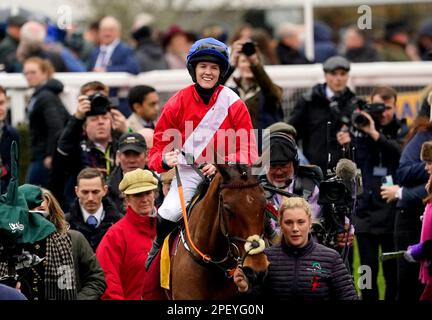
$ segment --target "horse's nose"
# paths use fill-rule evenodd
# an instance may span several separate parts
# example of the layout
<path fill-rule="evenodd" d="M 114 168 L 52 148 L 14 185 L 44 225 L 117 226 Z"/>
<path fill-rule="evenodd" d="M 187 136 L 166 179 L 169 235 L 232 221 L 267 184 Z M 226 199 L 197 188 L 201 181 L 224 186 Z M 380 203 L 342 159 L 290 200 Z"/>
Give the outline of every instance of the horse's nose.
<path fill-rule="evenodd" d="M 247 278 L 249 282 L 249 283 L 253 284 L 262 282 L 266 273 L 267 272 L 258 272 L 249 267 L 243 267 L 243 272 Z"/>

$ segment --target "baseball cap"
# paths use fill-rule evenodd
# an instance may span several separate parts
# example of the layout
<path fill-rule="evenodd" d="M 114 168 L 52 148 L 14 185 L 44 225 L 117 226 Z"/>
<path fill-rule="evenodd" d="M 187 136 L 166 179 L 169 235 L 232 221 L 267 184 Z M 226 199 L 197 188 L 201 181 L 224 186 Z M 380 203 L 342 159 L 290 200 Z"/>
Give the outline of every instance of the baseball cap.
<path fill-rule="evenodd" d="M 127 195 L 139 193 L 157 189 L 158 185 L 158 180 L 154 176 L 151 171 L 147 170 L 139 169 L 134 170 L 126 173 L 123 178 L 119 185 L 119 190 Z"/>
<path fill-rule="evenodd" d="M 122 153 L 128 151 L 134 151 L 139 153 L 143 153 L 147 150 L 147 146 L 144 138 L 141 134 L 137 133 L 125 133 L 120 137 L 119 142 L 119 151 Z"/>

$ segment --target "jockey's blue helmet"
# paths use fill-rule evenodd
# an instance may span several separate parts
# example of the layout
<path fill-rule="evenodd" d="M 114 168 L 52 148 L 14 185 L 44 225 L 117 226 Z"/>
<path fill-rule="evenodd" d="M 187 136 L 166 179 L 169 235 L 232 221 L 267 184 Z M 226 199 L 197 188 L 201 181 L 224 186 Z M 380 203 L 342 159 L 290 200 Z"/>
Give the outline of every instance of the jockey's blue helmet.
<path fill-rule="evenodd" d="M 220 73 L 219 80 L 223 78 L 227 74 L 229 67 L 229 49 L 224 43 L 213 38 L 204 38 L 195 42 L 191 47 L 187 56 L 186 66 L 192 78 L 193 82 L 196 82 L 195 66 L 199 62 L 210 62 L 217 63 L 220 67 Z"/>

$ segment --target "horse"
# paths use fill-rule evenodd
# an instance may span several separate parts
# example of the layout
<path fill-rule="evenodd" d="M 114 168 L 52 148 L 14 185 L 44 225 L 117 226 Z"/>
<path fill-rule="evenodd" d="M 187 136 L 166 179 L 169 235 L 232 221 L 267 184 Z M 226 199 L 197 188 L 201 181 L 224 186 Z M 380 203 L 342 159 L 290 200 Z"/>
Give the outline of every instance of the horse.
<path fill-rule="evenodd" d="M 171 287 L 167 293 L 169 298 L 176 300 L 208 300 L 235 299 L 239 292 L 232 279 L 232 274 L 237 265 L 241 265 L 246 275 L 250 280 L 262 279 L 268 267 L 269 263 L 263 251 L 264 243 L 263 239 L 264 229 L 264 211 L 266 204 L 266 200 L 263 188 L 259 184 L 255 176 L 251 175 L 251 168 L 244 165 L 217 165 L 217 172 L 210 184 L 204 197 L 195 204 L 190 211 L 188 220 L 183 223 L 188 223 L 190 238 L 183 232 L 183 237 L 190 251 L 180 241 L 176 253 L 171 258 Z M 262 242 L 262 250 L 252 256 L 252 250 L 258 247 Z"/>

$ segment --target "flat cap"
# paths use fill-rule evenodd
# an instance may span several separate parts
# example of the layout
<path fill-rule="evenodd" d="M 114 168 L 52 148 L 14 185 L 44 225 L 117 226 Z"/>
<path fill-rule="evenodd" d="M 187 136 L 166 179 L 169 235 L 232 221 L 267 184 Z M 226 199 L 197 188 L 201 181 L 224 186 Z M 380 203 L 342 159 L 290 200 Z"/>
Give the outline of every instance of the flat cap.
<path fill-rule="evenodd" d="M 158 181 L 153 175 L 151 171 L 147 170 L 139 169 L 134 170 L 126 173 L 123 178 L 119 185 L 119 190 L 127 195 L 139 193 L 157 189 L 158 185 Z"/>
<path fill-rule="evenodd" d="M 338 69 L 342 69 L 346 71 L 350 71 L 350 62 L 345 58 L 341 56 L 335 56 L 328 58 L 323 64 L 323 68 L 324 72 L 332 72 Z"/>

